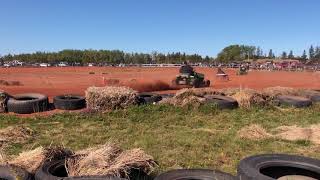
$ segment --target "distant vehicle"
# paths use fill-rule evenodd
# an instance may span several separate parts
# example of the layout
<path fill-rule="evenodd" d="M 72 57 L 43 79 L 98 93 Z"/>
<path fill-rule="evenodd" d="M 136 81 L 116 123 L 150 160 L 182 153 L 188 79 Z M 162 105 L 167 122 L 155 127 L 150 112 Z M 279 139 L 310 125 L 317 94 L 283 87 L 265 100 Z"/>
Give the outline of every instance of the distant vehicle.
<path fill-rule="evenodd" d="M 69 66 L 66 64 L 68 63 L 61 62 L 56 66 L 63 67 Z"/>
<path fill-rule="evenodd" d="M 7 67 L 11 67 L 11 65 L 7 63 L 6 63 L 2 66 L 9 68 Z"/>
<path fill-rule="evenodd" d="M 89 63 L 88 65 L 89 67 L 93 67 L 95 65 L 93 63 Z"/>
<path fill-rule="evenodd" d="M 23 66 L 25 64 L 23 62 L 16 60 L 14 60 L 13 63 L 15 66 Z"/>
<path fill-rule="evenodd" d="M 50 67 L 50 64 L 46 63 L 40 63 L 40 65 L 38 66 L 43 67 Z"/>

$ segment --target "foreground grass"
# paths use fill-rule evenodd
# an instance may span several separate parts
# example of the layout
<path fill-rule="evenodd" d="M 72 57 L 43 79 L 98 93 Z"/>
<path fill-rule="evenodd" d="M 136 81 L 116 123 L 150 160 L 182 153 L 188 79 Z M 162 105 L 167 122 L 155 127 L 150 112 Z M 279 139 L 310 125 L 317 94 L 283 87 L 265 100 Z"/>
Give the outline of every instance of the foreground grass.
<path fill-rule="evenodd" d="M 280 153 L 301 154 L 312 157 L 320 158 L 320 152 L 310 150 L 314 145 L 306 141 L 301 141 L 291 142 L 273 138 L 259 141 L 240 139 L 237 135 L 237 131 L 243 127 L 254 123 L 259 124 L 263 127 L 269 130 L 282 125 L 294 125 L 305 126 L 320 123 L 320 105 L 314 105 L 313 107 L 300 110 L 295 109 L 281 110 L 270 108 L 254 108 L 247 110 L 242 109 L 221 111 L 209 106 L 202 107 L 196 110 L 192 109 L 178 108 L 170 106 L 147 106 L 133 107 L 126 110 L 121 110 L 103 114 L 72 114 L 68 113 L 56 115 L 49 117 L 21 118 L 13 116 L 0 116 L 0 128 L 15 125 L 24 125 L 33 129 L 36 133 L 36 137 L 23 144 L 14 144 L 5 150 L 7 154 L 17 154 L 24 150 L 28 150 L 41 145 L 46 146 L 53 144 L 62 145 L 76 150 L 99 144 L 103 144 L 107 141 L 113 141 L 118 143 L 124 148 L 133 148 L 138 147 L 142 148 L 156 159 L 160 165 L 157 171 L 162 171 L 180 167 L 187 168 L 206 168 L 217 169 L 229 172 L 235 174 L 237 165 L 240 159 L 247 156 L 259 153 Z"/>

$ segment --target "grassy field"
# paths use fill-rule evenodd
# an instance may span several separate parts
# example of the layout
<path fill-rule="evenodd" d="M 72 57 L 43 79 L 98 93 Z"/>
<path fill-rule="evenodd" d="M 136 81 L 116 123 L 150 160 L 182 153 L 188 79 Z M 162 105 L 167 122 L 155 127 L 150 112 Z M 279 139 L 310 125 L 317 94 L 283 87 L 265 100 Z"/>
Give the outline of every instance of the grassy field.
<path fill-rule="evenodd" d="M 270 130 L 282 125 L 293 125 L 306 126 L 320 123 L 320 105 L 318 104 L 306 109 L 293 109 L 281 110 L 274 108 L 252 108 L 248 110 L 243 109 L 231 110 L 218 110 L 209 106 L 204 106 L 198 109 L 179 108 L 170 106 L 148 106 L 132 107 L 126 110 L 121 110 L 103 114 L 87 113 L 83 113 L 79 114 L 71 113 L 60 114 L 48 117 L 20 118 L 13 116 L 4 115 L 0 116 L 0 128 L 16 125 L 24 125 L 34 130 L 36 134 L 34 138 L 23 144 L 14 144 L 5 149 L 7 154 L 17 154 L 23 150 L 28 150 L 41 145 L 46 146 L 52 144 L 62 144 L 65 146 L 76 150 L 104 143 L 108 141 L 113 141 L 120 144 L 124 148 L 129 148 L 140 147 L 157 160 L 160 166 L 157 171 L 162 171 L 180 167 L 187 168 L 205 168 L 218 169 L 235 174 L 237 165 L 240 159 L 246 156 L 261 153 L 279 153 L 302 154 L 307 156 L 320 158 L 320 152 L 309 150 L 314 146 L 311 142 L 305 141 L 296 141 L 292 142 L 273 138 L 257 141 L 242 139 L 237 136 L 237 132 L 243 127 L 252 124 L 259 124 L 266 129 Z"/>

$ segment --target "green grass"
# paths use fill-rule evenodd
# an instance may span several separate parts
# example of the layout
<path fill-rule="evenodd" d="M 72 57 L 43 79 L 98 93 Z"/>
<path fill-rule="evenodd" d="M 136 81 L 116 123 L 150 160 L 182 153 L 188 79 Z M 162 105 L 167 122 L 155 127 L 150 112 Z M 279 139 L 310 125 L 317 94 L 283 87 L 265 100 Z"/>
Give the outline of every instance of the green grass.
<path fill-rule="evenodd" d="M 312 107 L 300 110 L 294 109 L 288 109 L 287 111 L 271 108 L 252 108 L 248 110 L 243 109 L 229 110 L 218 110 L 210 106 L 204 106 L 197 110 L 185 108 L 180 108 L 169 106 L 148 106 L 132 107 L 126 110 L 120 110 L 104 114 L 81 114 L 69 113 L 56 115 L 48 117 L 20 118 L 13 116 L 4 115 L 0 116 L 0 128 L 4 128 L 12 125 L 24 125 L 33 129 L 36 133 L 36 137 L 23 144 L 14 144 L 6 149 L 6 153 L 11 154 L 17 154 L 23 150 L 28 150 L 40 145 L 45 146 L 52 144 L 57 144 L 66 146 L 76 150 L 99 144 L 103 144 L 107 141 L 113 141 L 118 143 L 124 148 L 131 148 L 140 147 L 153 156 L 160 165 L 157 171 L 162 171 L 180 167 L 187 168 L 208 168 L 221 170 L 235 174 L 237 164 L 243 157 L 259 153 L 279 153 L 302 154 L 312 157 L 320 158 L 320 154 L 309 150 L 313 144 L 308 141 L 297 141 L 291 142 L 273 138 L 259 141 L 245 140 L 238 137 L 236 132 L 243 127 L 255 123 L 269 130 L 282 125 L 294 125 L 305 126 L 320 123 L 320 105 L 315 105 Z"/>

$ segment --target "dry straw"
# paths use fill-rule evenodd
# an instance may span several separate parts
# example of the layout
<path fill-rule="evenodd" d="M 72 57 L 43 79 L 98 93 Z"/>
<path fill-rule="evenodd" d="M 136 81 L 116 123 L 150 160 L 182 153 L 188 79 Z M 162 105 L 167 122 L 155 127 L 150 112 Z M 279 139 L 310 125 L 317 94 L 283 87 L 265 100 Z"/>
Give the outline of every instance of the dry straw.
<path fill-rule="evenodd" d="M 32 138 L 33 134 L 34 134 L 33 130 L 27 127 L 23 126 L 10 126 L 6 128 L 0 130 L 0 147 L 3 147 L 9 144 L 14 143 L 21 143 L 25 142 L 31 138 Z"/>
<path fill-rule="evenodd" d="M 9 164 L 11 164 L 22 168 L 27 170 L 27 171 L 31 173 L 35 173 L 38 168 L 44 163 L 48 161 L 63 159 L 73 154 L 73 152 L 60 146 L 55 146 L 57 147 L 49 147 L 47 148 L 39 147 L 33 150 L 23 152 L 13 159 L 9 161 Z"/>
<path fill-rule="evenodd" d="M 264 128 L 259 125 L 255 124 L 252 124 L 252 125 L 244 127 L 238 132 L 238 136 L 241 138 L 253 140 L 260 140 L 265 139 L 273 136 L 267 132 Z"/>
<path fill-rule="evenodd" d="M 245 108 L 249 108 L 253 106 L 254 105 L 265 105 L 266 103 L 265 97 L 260 93 L 259 92 L 252 89 L 239 89 L 239 91 L 234 91 L 236 92 L 232 95 L 230 96 L 233 98 L 237 101 L 240 107 Z"/>
<path fill-rule="evenodd" d="M 206 99 L 203 97 L 206 95 L 212 95 L 221 94 L 221 93 L 215 90 L 207 88 L 200 88 L 198 89 L 193 88 L 189 89 L 183 89 L 178 91 L 173 98 L 167 98 L 160 103 L 163 104 L 169 104 L 182 107 L 189 106 L 198 107 L 206 102 Z"/>
<path fill-rule="evenodd" d="M 148 174 L 154 170 L 152 169 L 156 166 L 156 162 L 154 161 L 152 156 L 146 154 L 143 150 L 139 149 L 134 149 L 125 151 L 121 150 L 118 146 L 112 143 L 108 143 L 94 148 L 91 148 L 78 152 L 73 156 L 67 160 L 67 170 L 69 176 L 80 176 L 109 175 L 121 177 L 127 177 L 132 169 L 138 169 Z"/>
<path fill-rule="evenodd" d="M 126 108 L 137 103 L 137 92 L 130 88 L 126 87 L 115 87 L 110 86 L 106 87 L 89 87 L 86 91 L 86 99 L 88 108 L 91 109 L 96 110 L 103 111 Z"/>
<path fill-rule="evenodd" d="M 299 90 L 297 89 L 292 88 L 288 87 L 285 87 L 278 86 L 274 87 L 269 87 L 262 90 L 262 94 L 263 94 L 271 98 L 272 99 L 273 99 L 278 96 L 281 95 L 295 95 L 295 96 L 299 95 Z"/>

